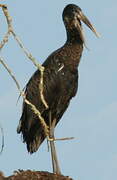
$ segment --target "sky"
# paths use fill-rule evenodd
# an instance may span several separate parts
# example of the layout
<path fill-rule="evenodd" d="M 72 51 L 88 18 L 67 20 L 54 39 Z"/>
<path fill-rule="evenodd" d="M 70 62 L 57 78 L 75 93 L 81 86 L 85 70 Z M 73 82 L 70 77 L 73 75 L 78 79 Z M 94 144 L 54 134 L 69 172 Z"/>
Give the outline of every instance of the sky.
<path fill-rule="evenodd" d="M 116 39 L 117 25 L 116 21 L 117 17 L 117 1 L 113 0 L 94 1 L 63 0 L 46 0 L 40 1 L 36 0 L 14 1 L 16 0 L 8 1 L 7 0 L 3 2 L 8 5 L 10 15 L 12 16 L 14 29 L 16 33 L 21 39 L 26 47 L 40 63 L 43 63 L 50 53 L 62 46 L 66 40 L 66 34 L 62 19 L 62 12 L 65 6 L 70 3 L 73 3 L 80 6 L 85 14 L 96 28 L 101 35 L 101 38 L 96 38 L 94 34 L 84 25 L 83 26 L 88 48 L 91 50 L 84 49 L 80 65 L 79 66 L 79 85 L 78 92 L 75 98 L 72 99 L 69 107 L 57 127 L 55 133 L 57 138 L 70 137 L 75 137 L 75 139 L 70 141 L 64 141 L 56 142 L 57 151 L 62 173 L 71 177 L 75 180 L 112 180 L 117 179 L 117 94 L 117 85 L 116 81 L 117 73 L 117 57 Z M 15 132 L 21 115 L 22 107 L 22 98 L 17 102 L 19 94 L 15 84 L 1 64 L 0 66 L 0 123 L 4 129 L 5 143 L 4 150 L 0 158 L 0 169 L 7 176 L 12 174 L 14 170 L 21 169 L 27 169 L 44 171 L 48 171 L 52 172 L 50 153 L 47 150 L 47 143 L 45 141 L 38 151 L 32 155 L 28 154 L 26 149 L 26 145 L 22 143 L 20 135 Z M 36 69 L 34 66 L 23 53 L 13 38 L 11 36 L 8 43 L 3 49 L 0 55 L 2 56 L 13 71 L 22 88 L 23 88 Z M 0 11 L 0 41 L 7 30 L 6 21 L 1 10 Z"/>

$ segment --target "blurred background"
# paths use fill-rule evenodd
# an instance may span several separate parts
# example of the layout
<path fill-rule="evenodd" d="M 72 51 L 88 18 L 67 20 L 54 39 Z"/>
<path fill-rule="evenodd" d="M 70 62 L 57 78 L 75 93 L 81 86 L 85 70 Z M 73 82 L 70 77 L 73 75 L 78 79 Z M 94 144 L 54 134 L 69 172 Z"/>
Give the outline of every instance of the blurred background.
<path fill-rule="evenodd" d="M 72 99 L 71 104 L 58 125 L 56 129 L 56 138 L 71 137 L 75 137 L 75 140 L 58 142 L 56 143 L 62 174 L 71 176 L 75 180 L 111 180 L 117 178 L 117 79 L 117 48 L 116 44 L 117 38 L 116 34 L 117 32 L 117 1 L 113 0 L 94 1 L 63 0 L 45 0 L 41 1 L 35 0 L 15 1 L 17 0 L 7 1 L 8 0 L 2 2 L 8 5 L 9 11 L 13 19 L 13 25 L 16 33 L 22 40 L 25 46 L 41 64 L 43 63 L 50 53 L 63 45 L 66 40 L 66 34 L 62 19 L 62 11 L 67 4 L 72 3 L 79 5 L 82 9 L 84 13 L 90 20 L 97 30 L 101 35 L 101 38 L 96 38 L 92 32 L 83 24 L 87 45 L 90 50 L 84 49 L 84 50 L 79 68 L 79 89 L 76 97 Z M 3 171 L 6 176 L 11 175 L 14 170 L 21 169 L 41 170 L 46 171 L 52 171 L 50 153 L 47 152 L 47 145 L 46 140 L 37 152 L 32 155 L 28 154 L 26 149 L 26 145 L 22 143 L 20 135 L 15 132 L 21 115 L 22 107 L 22 98 L 19 99 L 18 105 L 16 105 L 19 94 L 15 84 L 1 64 L 0 65 L 0 123 L 4 129 L 5 141 L 4 151 L 0 157 L 0 170 Z M 36 69 L 34 66 L 23 53 L 14 39 L 10 37 L 9 41 L 3 49 L 0 55 L 4 57 L 7 63 L 14 73 L 22 88 L 23 88 Z M 7 30 L 6 21 L 1 9 L 0 11 L 0 41 Z"/>

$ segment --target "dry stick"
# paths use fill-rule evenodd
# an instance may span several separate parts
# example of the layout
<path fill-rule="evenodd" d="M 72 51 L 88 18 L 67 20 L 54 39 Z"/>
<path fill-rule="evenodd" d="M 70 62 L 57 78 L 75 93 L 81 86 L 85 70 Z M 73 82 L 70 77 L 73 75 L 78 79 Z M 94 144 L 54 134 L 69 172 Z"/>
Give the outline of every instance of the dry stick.
<path fill-rule="evenodd" d="M 0 123 L 0 128 L 2 136 L 2 144 L 0 152 L 0 154 L 2 154 L 4 147 L 4 132 L 2 127 Z"/>
<path fill-rule="evenodd" d="M 49 139 L 49 141 L 60 141 L 69 140 L 73 140 L 75 138 L 73 137 L 67 137 L 65 138 L 57 138 Z"/>
<path fill-rule="evenodd" d="M 15 39 L 18 43 L 19 45 L 22 49 L 25 54 L 33 63 L 40 71 L 40 76 L 41 74 L 39 86 L 40 94 L 41 99 L 47 110 L 49 108 L 47 103 L 44 97 L 43 92 L 43 83 L 44 85 L 43 81 L 44 69 L 45 69 L 42 65 L 38 63 L 34 57 L 33 57 L 31 53 L 30 54 L 26 48 L 25 48 L 23 44 L 19 38 L 15 33 L 13 30 L 11 32 Z"/>
<path fill-rule="evenodd" d="M 6 37 L 5 35 L 5 39 L 7 39 L 8 42 L 8 38 L 6 38 L 9 34 L 10 35 L 11 32 L 13 36 L 21 48 L 25 54 L 33 63 L 40 71 L 40 76 L 41 74 L 39 86 L 40 94 L 41 99 L 47 110 L 48 108 L 48 106 L 43 94 L 43 81 L 44 67 L 36 61 L 36 60 L 32 55 L 32 54 L 28 52 L 28 51 L 24 46 L 20 39 L 16 34 L 13 29 L 12 23 L 12 19 L 11 16 L 10 16 L 6 5 L 0 5 L 0 7 L 2 7 L 3 12 L 6 18 L 8 26 L 8 33 Z M 6 43 L 2 43 L 2 48 L 3 46 L 3 45 Z"/>
<path fill-rule="evenodd" d="M 4 36 L 2 41 L 0 43 L 0 52 L 5 44 L 6 43 L 8 42 L 8 37 L 9 39 L 10 32 L 8 31 L 5 36 Z"/>
<path fill-rule="evenodd" d="M 10 33 L 11 29 L 11 22 L 12 20 L 7 11 L 7 6 L 5 5 L 0 4 L 0 8 L 1 6 L 4 13 L 7 18 L 6 18 L 8 26 L 8 30 L 4 37 L 3 38 L 3 39 L 0 43 L 0 51 L 2 49 L 6 42 L 7 44 L 8 40 L 8 39 L 11 32 Z"/>
<path fill-rule="evenodd" d="M 25 94 L 21 89 L 19 84 L 14 75 L 8 66 L 7 64 L 6 66 L 6 64 L 3 59 L 3 58 L 0 57 L 0 62 L 8 72 L 10 76 L 11 76 L 15 83 L 20 93 L 20 94 L 23 98 L 26 104 L 28 104 L 36 115 L 37 115 L 40 121 L 43 128 L 44 128 L 44 132 L 47 138 L 49 139 L 49 128 L 45 122 L 43 116 L 42 118 L 41 114 L 35 106 L 36 105 L 34 105 L 27 100 L 25 96 Z"/>
<path fill-rule="evenodd" d="M 2 49 L 6 42 L 8 42 L 9 34 L 10 36 L 11 32 L 17 42 L 24 52 L 27 57 L 28 55 L 28 57 L 33 63 L 40 71 L 41 76 L 39 86 L 41 99 L 46 108 L 48 108 L 48 106 L 44 98 L 43 93 L 43 79 L 44 67 L 42 66 L 38 63 L 37 63 L 35 58 L 29 53 L 28 52 L 24 46 L 23 45 L 19 38 L 15 33 L 12 26 L 12 20 L 11 16 L 10 16 L 6 5 L 1 5 L 0 3 L 0 7 L 2 7 L 2 9 L 6 18 L 8 27 L 8 31 L 4 37 L 1 43 L 0 44 L 0 50 Z M 44 129 L 45 134 L 48 138 L 49 130 L 49 129 L 45 122 L 43 117 L 42 117 L 40 112 L 36 109 L 37 108 L 26 99 L 23 91 L 21 91 L 20 87 L 18 82 L 12 73 L 12 72 L 4 62 L 1 58 L 0 61 L 7 70 L 11 76 L 12 78 L 15 82 L 17 87 L 20 92 L 20 95 L 22 95 L 25 102 L 30 106 L 31 106 L 31 108 L 34 112 L 39 118 L 41 122 L 42 126 Z"/>

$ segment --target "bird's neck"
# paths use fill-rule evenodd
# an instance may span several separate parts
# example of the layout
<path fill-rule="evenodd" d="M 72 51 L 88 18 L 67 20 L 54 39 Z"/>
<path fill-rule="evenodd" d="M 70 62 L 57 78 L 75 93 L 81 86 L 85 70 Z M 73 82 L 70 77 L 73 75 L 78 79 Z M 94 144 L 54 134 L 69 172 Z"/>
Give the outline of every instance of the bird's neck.
<path fill-rule="evenodd" d="M 83 40 L 82 42 L 81 34 L 77 29 L 73 28 L 74 29 L 67 29 L 67 43 L 74 43 L 72 44 L 76 43 L 84 45 L 83 44 Z"/>
<path fill-rule="evenodd" d="M 64 46 L 63 47 L 64 54 L 66 54 L 67 59 L 66 63 L 72 67 L 70 68 L 77 68 L 79 64 L 83 49 L 83 42 L 80 37 L 79 32 L 76 30 L 67 30 L 67 40 Z"/>
<path fill-rule="evenodd" d="M 62 50 L 64 54 L 65 59 L 64 62 L 66 65 L 67 66 L 68 66 L 72 69 L 76 69 L 78 66 L 80 62 L 80 59 L 82 55 L 83 47 L 83 43 L 81 43 L 78 41 L 79 42 L 73 41 L 68 41 L 68 39 L 64 46 Z"/>

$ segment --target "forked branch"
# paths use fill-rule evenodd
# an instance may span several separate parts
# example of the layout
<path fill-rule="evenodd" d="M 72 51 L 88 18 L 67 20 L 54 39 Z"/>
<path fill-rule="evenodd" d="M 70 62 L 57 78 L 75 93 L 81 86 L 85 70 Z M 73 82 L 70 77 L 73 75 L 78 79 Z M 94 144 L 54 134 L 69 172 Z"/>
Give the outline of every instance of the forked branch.
<path fill-rule="evenodd" d="M 39 87 L 41 99 L 46 108 L 47 109 L 48 109 L 48 105 L 44 97 L 43 92 L 43 83 L 44 67 L 40 64 L 38 63 L 36 59 L 32 56 L 32 54 L 28 52 L 28 51 L 24 46 L 20 39 L 16 34 L 13 28 L 12 23 L 12 19 L 8 11 L 8 9 L 6 5 L 4 5 L 0 4 L 0 7 L 2 7 L 3 12 L 6 18 L 8 27 L 8 30 L 1 43 L 0 44 L 0 50 L 2 50 L 2 49 L 6 42 L 7 44 L 8 40 L 8 39 L 11 33 L 15 39 L 20 47 L 28 58 L 33 62 L 33 63 L 40 71 L 41 76 L 40 79 Z"/>

